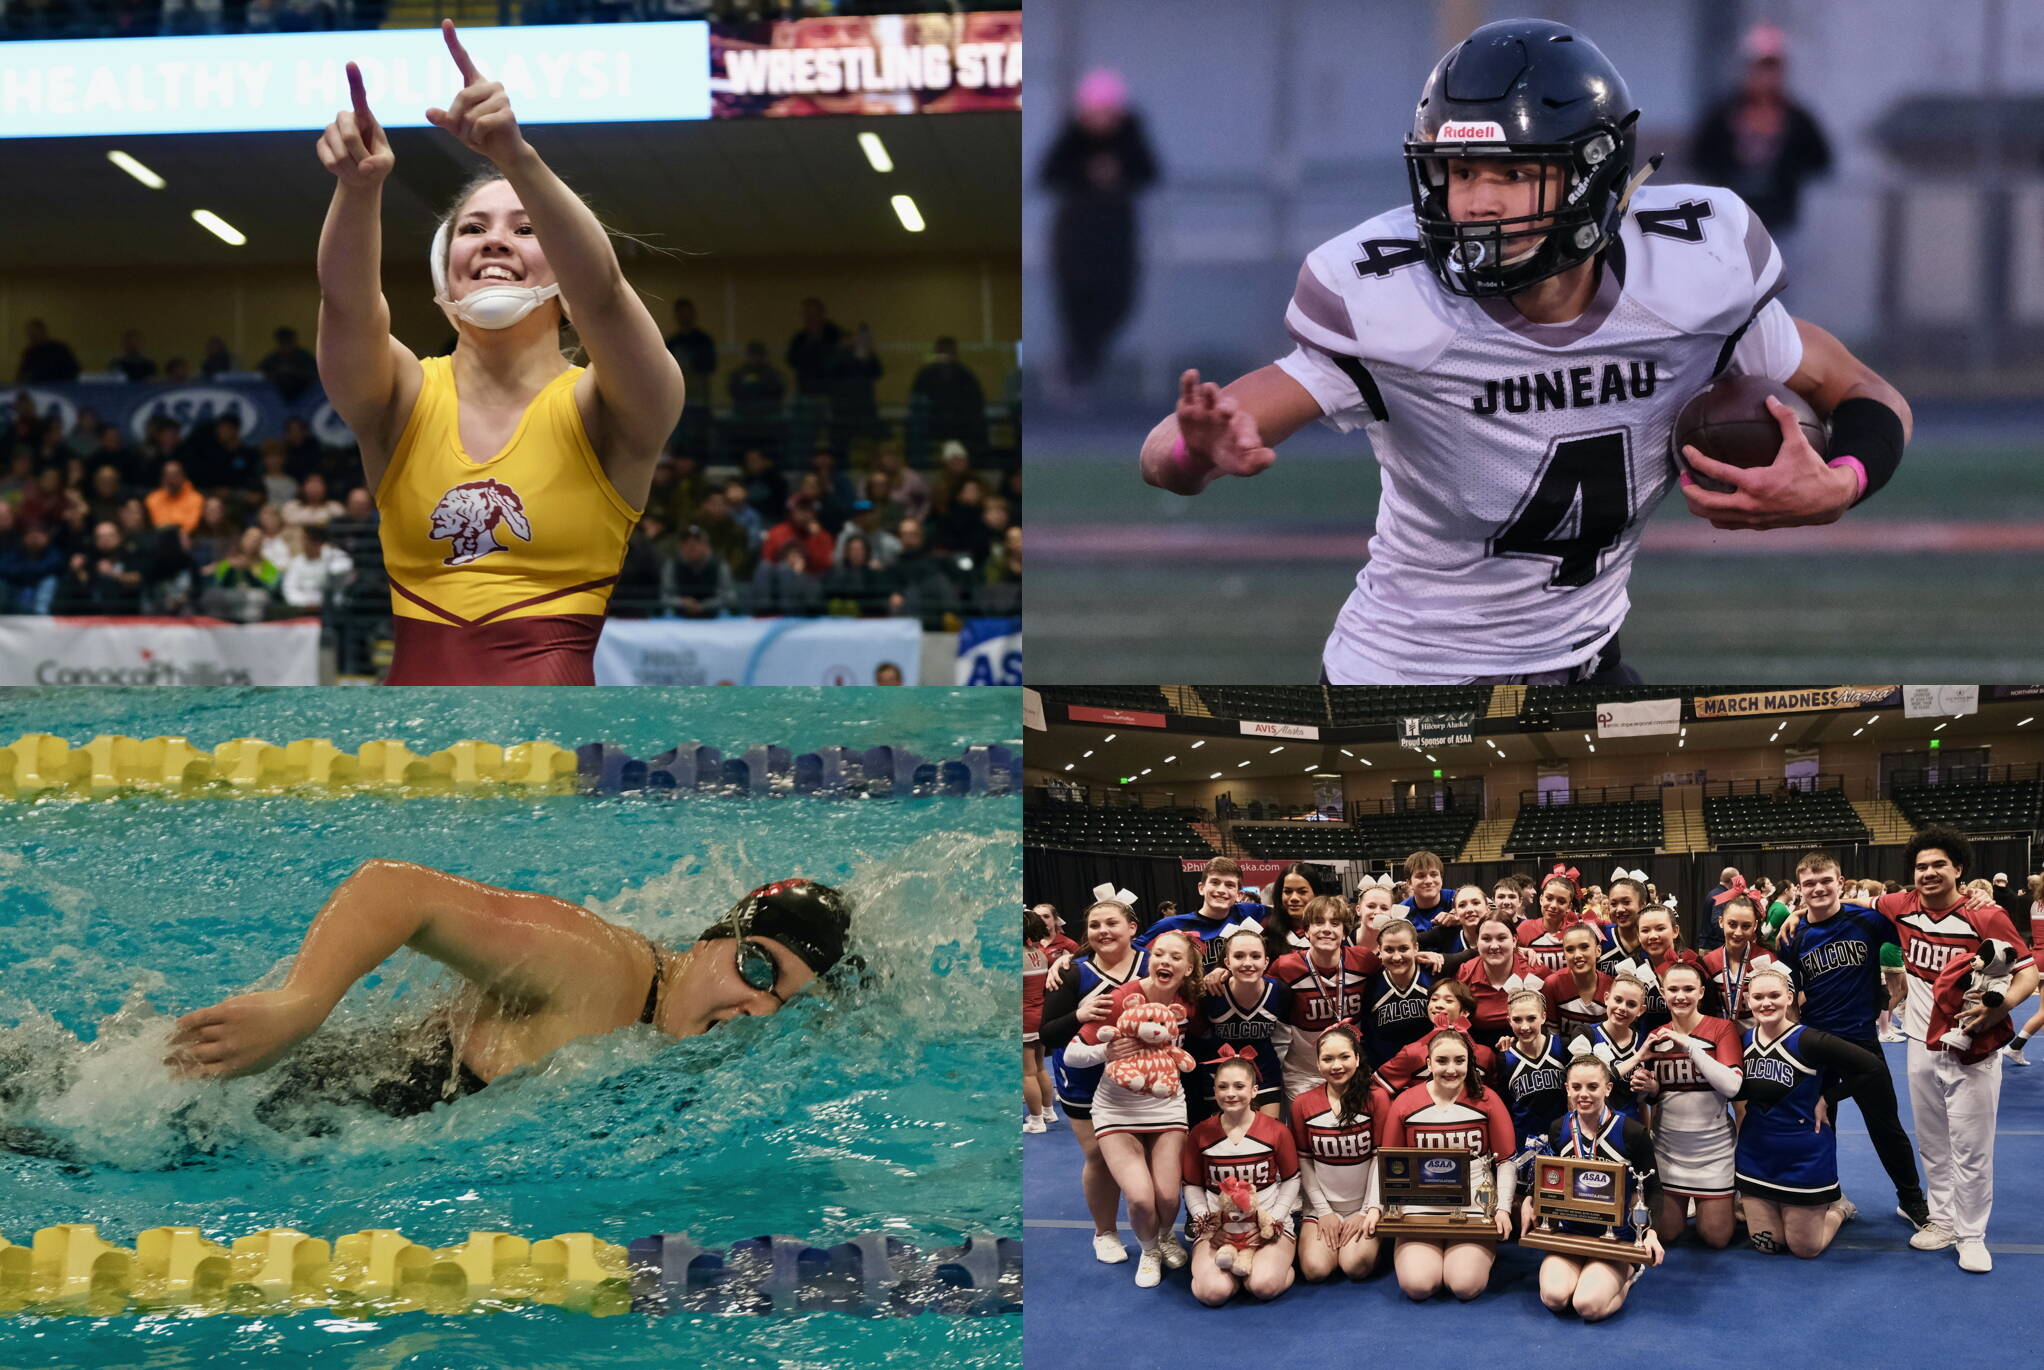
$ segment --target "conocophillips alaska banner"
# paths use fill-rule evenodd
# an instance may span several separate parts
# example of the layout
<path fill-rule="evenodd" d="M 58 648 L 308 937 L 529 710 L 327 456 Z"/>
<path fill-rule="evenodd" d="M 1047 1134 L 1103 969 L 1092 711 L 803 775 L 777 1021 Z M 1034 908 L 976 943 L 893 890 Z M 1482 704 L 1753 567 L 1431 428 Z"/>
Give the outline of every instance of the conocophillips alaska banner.
<path fill-rule="evenodd" d="M 786 22 L 716 23 L 711 30 L 711 85 L 714 117 L 905 114 L 1019 109 L 1022 60 L 1021 13 L 1016 11 L 811 18 Z"/>
<path fill-rule="evenodd" d="M 1901 691 L 1897 685 L 1865 686 L 1839 686 L 1740 693 L 1695 697 L 1693 714 L 1698 720 L 1744 717 L 1768 714 L 1892 707 L 1900 703 Z"/>
<path fill-rule="evenodd" d="M 1679 696 L 1664 700 L 1597 704 L 1596 711 L 1599 738 L 1680 733 L 1681 727 L 1681 700 Z"/>
<path fill-rule="evenodd" d="M 306 619 L 244 625 L 203 618 L 135 618 L 0 616 L 0 685 L 82 686 L 319 685 L 319 621 Z"/>

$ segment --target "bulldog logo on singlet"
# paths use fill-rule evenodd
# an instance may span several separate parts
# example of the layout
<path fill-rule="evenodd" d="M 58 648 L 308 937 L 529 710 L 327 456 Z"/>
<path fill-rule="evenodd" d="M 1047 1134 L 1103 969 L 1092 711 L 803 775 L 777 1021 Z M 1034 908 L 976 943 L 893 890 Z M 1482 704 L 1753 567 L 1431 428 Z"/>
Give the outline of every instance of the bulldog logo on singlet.
<path fill-rule="evenodd" d="M 494 534 L 501 524 L 522 540 L 531 541 L 532 534 L 522 501 L 514 488 L 494 479 L 482 479 L 453 486 L 439 500 L 432 512 L 429 534 L 433 539 L 451 539 L 451 549 L 443 564 L 450 566 L 467 565 L 490 553 L 507 549 Z"/>

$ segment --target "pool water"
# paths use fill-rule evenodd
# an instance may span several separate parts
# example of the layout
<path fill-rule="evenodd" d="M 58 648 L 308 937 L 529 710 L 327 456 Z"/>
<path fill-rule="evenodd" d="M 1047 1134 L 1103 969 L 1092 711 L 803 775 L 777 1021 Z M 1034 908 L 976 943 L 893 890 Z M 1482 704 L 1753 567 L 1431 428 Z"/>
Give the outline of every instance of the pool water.
<path fill-rule="evenodd" d="M 538 1237 L 583 1230 L 620 1245 L 653 1232 L 685 1232 L 707 1247 L 774 1232 L 831 1242 L 884 1228 L 929 1251 L 975 1230 L 1020 1237 L 1019 1160 L 1012 1106 L 1020 799 L 418 798 L 61 801 L 0 809 L 0 1045 L 68 1061 L 73 1080 L 0 1106 L 0 1123 L 61 1140 L 68 1161 L 0 1150 L 0 1235 L 18 1243 L 53 1222 L 87 1222 L 124 1246 L 147 1226 L 194 1225 L 218 1242 L 274 1225 L 324 1237 L 388 1226 L 431 1248 L 459 1243 L 474 1228 Z M 858 903 L 853 943 L 874 974 L 859 995 L 800 995 L 783 1012 L 679 1043 L 642 1026 L 579 1042 L 471 1097 L 404 1120 L 350 1110 L 331 1136 L 280 1134 L 255 1115 L 265 1078 L 206 1084 L 170 1081 L 157 1061 L 174 1017 L 232 994 L 279 985 L 312 915 L 334 885 L 370 856 L 414 860 L 486 881 L 562 895 L 666 944 L 686 944 L 752 885 L 796 872 L 844 887 Z M 0 1366 L 307 1364 L 416 1367 L 1020 1365 L 1019 1319 L 586 1315 L 529 1308 L 467 1317 L 344 1317 L 324 1309 L 277 1317 L 0 1318 Z M 232 736 L 396 738 L 422 751 L 467 737 L 668 747 L 687 736 L 720 747 L 897 743 L 944 755 L 970 744 L 1017 744 L 1014 691 L 755 691 L 503 691 L 506 707 L 479 712 L 469 691 L 160 691 L 51 693 L 42 712 L 12 698 L 0 707 L 0 729 L 54 731 L 79 744 L 96 732 L 177 733 L 203 748 Z M 411 1020 L 453 987 L 442 968 L 402 950 L 342 1001 L 327 1030 Z M 209 707 L 228 692 L 250 695 L 241 711 Z M 208 700 L 181 715 L 166 694 Z"/>

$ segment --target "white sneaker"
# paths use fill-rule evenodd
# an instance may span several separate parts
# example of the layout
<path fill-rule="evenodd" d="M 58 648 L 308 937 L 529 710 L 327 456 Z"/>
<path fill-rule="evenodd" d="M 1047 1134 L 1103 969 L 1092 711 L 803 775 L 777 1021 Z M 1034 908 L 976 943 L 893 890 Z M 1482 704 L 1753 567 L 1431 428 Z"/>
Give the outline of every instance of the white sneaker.
<path fill-rule="evenodd" d="M 1961 1269 L 1973 1273 L 1989 1273 L 1992 1269 L 1992 1259 L 1986 1244 L 1980 1240 L 1963 1240 L 1957 1242 L 1958 1263 Z"/>
<path fill-rule="evenodd" d="M 2033 1063 L 2027 1060 L 2021 1048 L 2009 1046 L 2002 1049 L 2002 1055 L 2013 1065 L 2026 1067 Z"/>
<path fill-rule="evenodd" d="M 1174 1270 L 1181 1269 L 1188 1263 L 1189 1255 L 1174 1231 L 1159 1238 L 1158 1249 L 1165 1267 Z"/>
<path fill-rule="evenodd" d="M 1941 1221 L 1933 1220 L 1914 1233 L 1909 1240 L 1910 1247 L 1920 1250 L 1940 1250 L 1954 1245 L 1958 1239 L 1952 1229 Z"/>
<path fill-rule="evenodd" d="M 1900 1030 L 1890 1029 L 1889 1031 L 1879 1034 L 1879 1040 L 1886 1043 L 1899 1043 L 1907 1040 L 1906 1034 Z"/>
<path fill-rule="evenodd" d="M 1026 1115 L 1022 1127 L 1022 1131 L 1027 1134 L 1040 1134 L 1046 1131 L 1045 1124 L 1039 1115 Z"/>
<path fill-rule="evenodd" d="M 1848 1198 L 1842 1198 L 1833 1205 L 1842 1215 L 1842 1222 L 1851 1222 L 1856 1220 L 1859 1214 L 1856 1204 Z"/>
<path fill-rule="evenodd" d="M 1153 1250 L 1147 1250 L 1142 1253 L 1134 1281 L 1138 1287 L 1148 1288 L 1157 1286 L 1161 1280 L 1162 1267 L 1159 1254 Z"/>
<path fill-rule="evenodd" d="M 1103 1263 L 1122 1263 L 1128 1259 L 1128 1253 L 1116 1234 L 1096 1234 L 1093 1240 L 1093 1247 L 1097 1260 Z"/>
<path fill-rule="evenodd" d="M 1053 1107 L 1045 1110 L 1038 1115 L 1047 1128 L 1059 1125 L 1062 1120 Z"/>

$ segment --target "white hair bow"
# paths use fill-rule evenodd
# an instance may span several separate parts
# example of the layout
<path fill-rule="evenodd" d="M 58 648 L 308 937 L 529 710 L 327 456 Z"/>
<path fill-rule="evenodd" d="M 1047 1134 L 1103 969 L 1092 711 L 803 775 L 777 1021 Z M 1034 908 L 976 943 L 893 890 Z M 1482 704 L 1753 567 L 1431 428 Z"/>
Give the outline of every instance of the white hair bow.
<path fill-rule="evenodd" d="M 1589 1055 L 1596 1056 L 1608 1065 L 1615 1065 L 1615 1053 L 1608 1043 L 1599 1042 L 1594 1044 L 1586 1037 L 1576 1037 L 1571 1042 L 1569 1047 L 1571 1058 Z"/>
<path fill-rule="evenodd" d="M 1663 905 L 1671 910 L 1675 909 L 1678 903 L 1676 896 L 1667 896 L 1662 901 Z"/>
<path fill-rule="evenodd" d="M 1615 868 L 1610 878 L 1614 882 L 1621 879 L 1631 879 L 1645 884 L 1647 878 L 1644 871 L 1636 869 L 1629 871 L 1622 866 Z"/>
<path fill-rule="evenodd" d="M 1373 876 L 1364 876 L 1359 883 L 1359 890 L 1374 887 L 1388 890 L 1394 887 L 1394 882 L 1388 872 Z"/>
<path fill-rule="evenodd" d="M 1092 892 L 1097 901 L 1113 900 L 1124 904 L 1133 909 L 1138 901 L 1137 896 L 1127 889 L 1117 889 L 1112 882 L 1104 882 L 1095 886 Z"/>
<path fill-rule="evenodd" d="M 1401 921 L 1406 917 L 1403 913 L 1395 911 L 1388 911 L 1375 916 L 1371 919 L 1370 926 L 1373 931 L 1380 930 L 1393 921 Z"/>
<path fill-rule="evenodd" d="M 1500 989 L 1509 996 L 1524 992 L 1538 992 L 1542 987 L 1542 981 L 1536 977 L 1524 975 L 1511 975 L 1500 985 Z"/>

